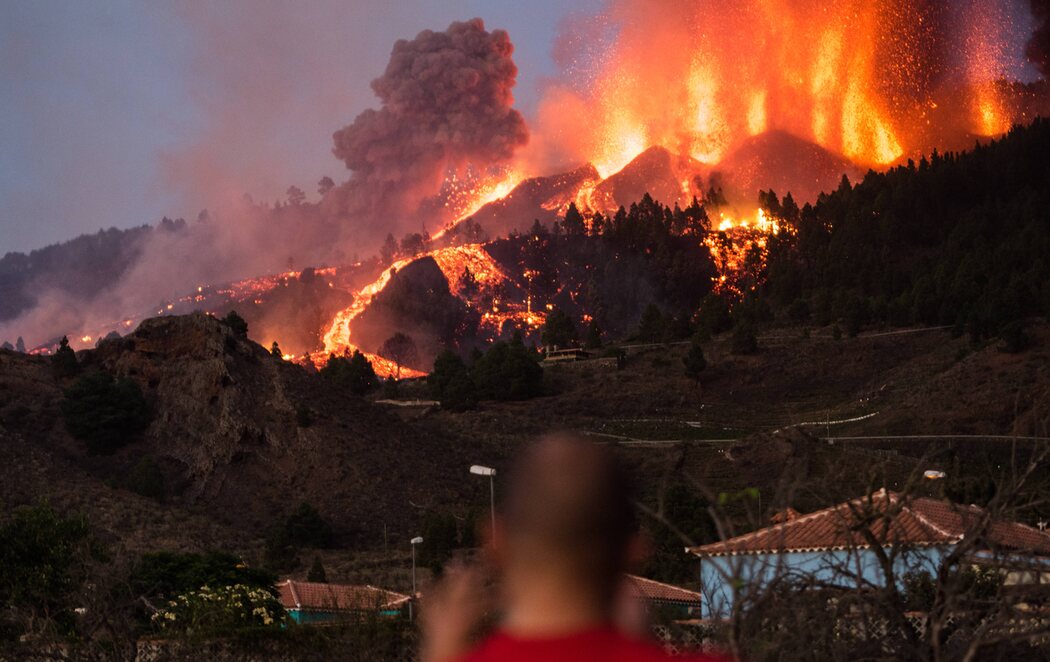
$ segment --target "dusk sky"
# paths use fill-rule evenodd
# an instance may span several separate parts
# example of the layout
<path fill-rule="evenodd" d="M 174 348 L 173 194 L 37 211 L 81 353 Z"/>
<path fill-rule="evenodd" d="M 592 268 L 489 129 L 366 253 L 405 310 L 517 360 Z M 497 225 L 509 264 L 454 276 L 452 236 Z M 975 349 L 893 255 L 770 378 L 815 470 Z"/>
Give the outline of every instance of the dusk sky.
<path fill-rule="evenodd" d="M 204 205 L 202 190 L 210 186 L 241 189 L 259 199 L 273 200 L 293 183 L 315 198 L 315 182 L 326 173 L 338 181 L 348 176 L 344 166 L 331 155 L 331 134 L 375 102 L 368 83 L 382 72 L 395 39 L 413 37 L 422 29 L 444 30 L 451 21 L 482 17 L 488 27 L 509 30 L 520 72 L 516 94 L 518 107 L 530 118 L 544 81 L 556 73 L 551 47 L 568 10 L 557 0 L 522 2 L 400 0 L 393 2 L 318 0 L 307 2 L 146 3 L 129 0 L 94 2 L 51 0 L 44 2 L 7 2 L 0 5 L 0 204 L 0 253 L 29 250 L 105 227 L 125 227 L 158 221 L 162 216 L 193 218 Z M 601 0 L 573 2 L 572 12 L 594 11 Z"/>
<path fill-rule="evenodd" d="M 295 184 L 316 200 L 316 181 L 326 174 L 339 182 L 349 177 L 344 165 L 331 154 L 333 132 L 351 123 L 361 110 L 378 105 L 368 83 L 385 69 L 393 43 L 425 29 L 445 30 L 452 21 L 481 17 L 489 29 L 506 28 L 516 48 L 514 57 L 519 69 L 516 102 L 532 126 L 544 85 L 564 73 L 555 62 L 554 47 L 571 14 L 590 17 L 578 23 L 573 48 L 601 54 L 604 34 L 594 18 L 606 0 L 516 2 L 508 0 L 309 0 L 301 2 L 270 0 L 230 0 L 221 3 L 51 0 L 34 2 L 14 0 L 0 4 L 0 179 L 0 253 L 26 251 L 104 228 L 156 223 L 162 216 L 195 218 L 199 211 L 220 199 L 247 194 L 270 204 Z M 1029 33 L 1027 0 L 1001 0 L 1019 36 Z M 1013 60 L 1023 65 L 1024 35 L 1005 44 Z M 1009 74 L 1031 78 L 1019 69 Z"/>

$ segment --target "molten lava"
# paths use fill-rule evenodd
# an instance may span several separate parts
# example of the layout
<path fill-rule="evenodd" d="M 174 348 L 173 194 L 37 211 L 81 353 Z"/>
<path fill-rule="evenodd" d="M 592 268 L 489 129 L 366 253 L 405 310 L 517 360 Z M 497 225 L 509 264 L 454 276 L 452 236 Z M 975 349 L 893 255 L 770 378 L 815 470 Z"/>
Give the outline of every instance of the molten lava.
<path fill-rule="evenodd" d="M 324 334 L 324 355 L 317 358 L 322 362 L 328 354 L 340 355 L 360 349 L 352 342 L 352 322 L 366 310 L 376 295 L 383 291 L 396 273 L 416 260 L 429 257 L 435 261 L 449 284 L 450 291 L 473 304 L 478 304 L 478 293 L 494 291 L 510 278 L 479 243 L 437 249 L 407 258 L 400 259 L 384 270 L 378 278 L 358 291 L 351 306 L 337 314 L 331 325 Z M 531 327 L 541 325 L 546 316 L 527 310 L 500 310 L 498 299 L 493 298 L 492 310 L 483 313 L 482 323 L 497 327 L 508 320 L 520 321 Z M 398 364 L 374 353 L 362 352 L 370 360 L 377 375 L 388 378 L 398 373 Z M 424 372 L 400 366 L 401 378 L 424 377 Z M 470 287 L 465 282 L 468 272 L 474 281 Z"/>
<path fill-rule="evenodd" d="M 723 3 L 703 0 L 667 0 L 655 11 L 651 0 L 611 0 L 609 12 L 595 21 L 614 35 L 599 51 L 589 82 L 564 84 L 551 90 L 541 108 L 538 135 L 556 135 L 574 157 L 595 163 L 604 178 L 617 171 L 647 147 L 659 145 L 707 164 L 716 164 L 746 138 L 776 129 L 809 140 L 864 167 L 883 167 L 938 147 L 965 145 L 964 136 L 994 136 L 1008 129 L 1012 115 L 1009 102 L 995 83 L 1021 57 L 1010 32 L 1009 4 L 1000 0 L 919 3 L 907 0 L 743 0 Z"/>
<path fill-rule="evenodd" d="M 732 216 L 722 212 L 704 242 L 710 252 L 719 274 L 714 287 L 716 292 L 738 296 L 760 284 L 765 267 L 768 238 L 783 231 L 780 223 L 763 209 L 759 208 L 749 216 Z"/>

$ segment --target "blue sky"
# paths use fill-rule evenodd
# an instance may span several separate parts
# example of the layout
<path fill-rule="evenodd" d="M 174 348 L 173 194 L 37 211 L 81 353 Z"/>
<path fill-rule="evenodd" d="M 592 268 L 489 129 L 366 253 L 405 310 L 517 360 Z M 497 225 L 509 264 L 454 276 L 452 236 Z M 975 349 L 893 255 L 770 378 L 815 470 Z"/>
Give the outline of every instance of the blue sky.
<path fill-rule="evenodd" d="M 427 28 L 444 29 L 452 21 L 481 16 L 489 28 L 507 28 L 514 43 L 519 70 L 518 105 L 528 116 L 535 107 L 543 81 L 557 73 L 550 52 L 568 4 L 557 0 L 505 1 L 350 0 L 186 2 L 133 1 L 13 0 L 0 4 L 0 228 L 0 253 L 28 250 L 104 227 L 155 223 L 162 215 L 193 217 L 205 204 L 211 179 L 222 179 L 259 199 L 275 199 L 292 183 L 312 192 L 320 175 L 345 178 L 345 169 L 330 153 L 332 133 L 375 102 L 367 83 L 384 69 L 393 42 Z M 602 0 L 573 2 L 572 12 L 598 9 Z"/>

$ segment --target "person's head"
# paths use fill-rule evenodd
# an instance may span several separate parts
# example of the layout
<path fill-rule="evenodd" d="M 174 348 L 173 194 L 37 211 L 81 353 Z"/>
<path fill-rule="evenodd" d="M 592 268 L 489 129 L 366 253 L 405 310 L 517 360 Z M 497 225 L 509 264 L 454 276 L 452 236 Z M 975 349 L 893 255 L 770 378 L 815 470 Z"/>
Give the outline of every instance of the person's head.
<path fill-rule="evenodd" d="M 512 474 L 502 519 L 501 558 L 509 573 L 530 577 L 544 576 L 564 582 L 565 587 L 587 592 L 598 600 L 611 601 L 623 573 L 629 564 L 636 527 L 630 482 L 614 456 L 607 449 L 566 434 L 546 436 L 528 448 L 519 460 Z"/>

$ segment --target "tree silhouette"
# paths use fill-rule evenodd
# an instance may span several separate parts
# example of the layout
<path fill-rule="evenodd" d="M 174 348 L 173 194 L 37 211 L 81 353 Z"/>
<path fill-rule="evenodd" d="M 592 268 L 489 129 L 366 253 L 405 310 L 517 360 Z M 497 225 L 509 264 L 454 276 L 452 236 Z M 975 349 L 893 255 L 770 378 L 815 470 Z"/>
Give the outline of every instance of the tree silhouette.
<path fill-rule="evenodd" d="M 79 372 L 79 364 L 75 353 L 69 345 L 68 337 L 63 336 L 58 349 L 52 357 L 51 361 L 54 372 L 60 378 L 71 377 Z"/>
<path fill-rule="evenodd" d="M 415 363 L 419 358 L 417 346 L 413 339 L 409 336 L 401 332 L 397 332 L 385 341 L 380 349 L 379 354 L 384 357 L 394 361 L 397 366 L 396 379 L 400 379 L 402 365 Z"/>
<path fill-rule="evenodd" d="M 329 176 L 324 176 L 319 181 L 317 191 L 320 196 L 323 197 L 336 186 L 334 182 Z"/>

